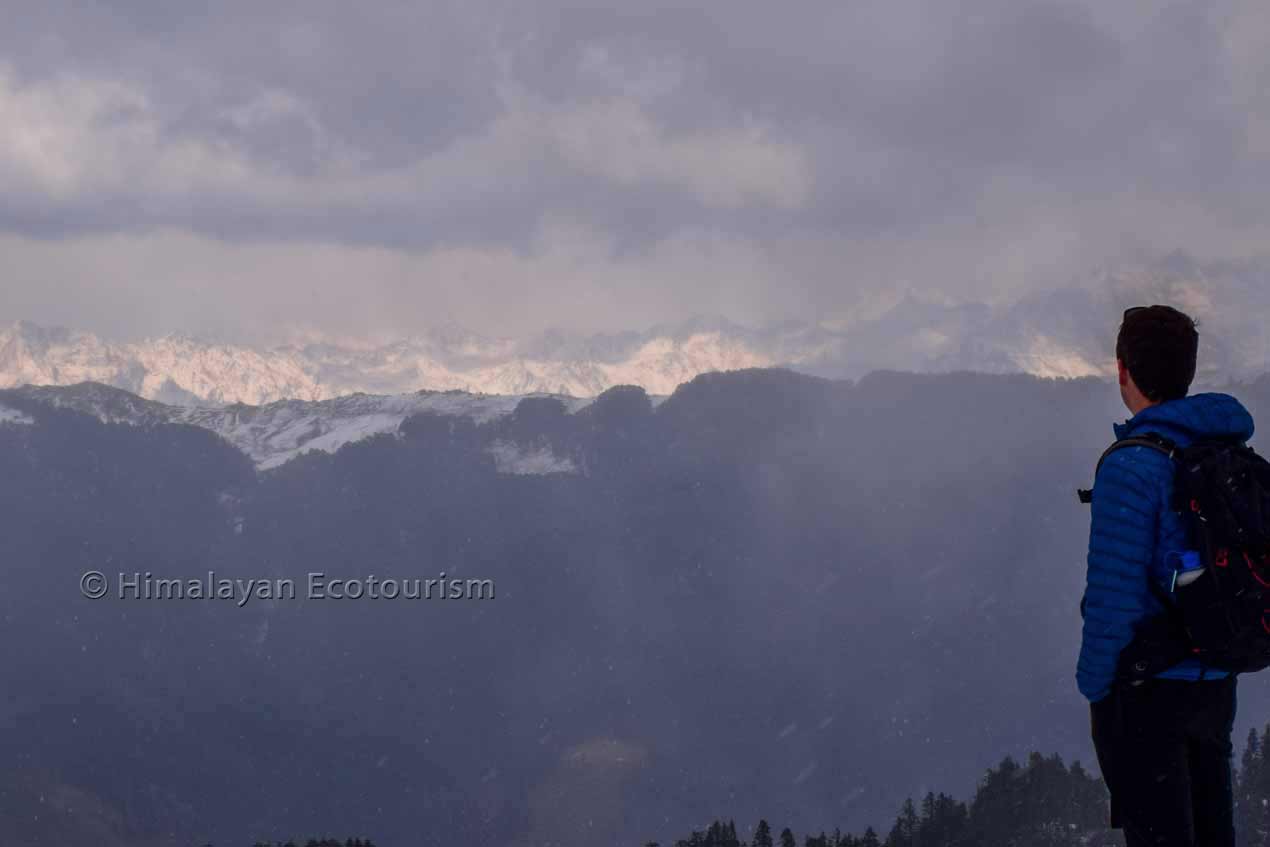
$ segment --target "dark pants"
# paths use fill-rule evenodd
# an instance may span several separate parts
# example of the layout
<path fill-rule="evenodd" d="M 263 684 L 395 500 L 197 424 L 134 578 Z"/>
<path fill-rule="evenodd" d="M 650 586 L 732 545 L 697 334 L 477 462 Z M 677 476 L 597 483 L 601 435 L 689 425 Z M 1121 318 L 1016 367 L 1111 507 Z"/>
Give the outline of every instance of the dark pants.
<path fill-rule="evenodd" d="M 1127 847 L 1234 847 L 1231 735 L 1236 707 L 1236 678 L 1220 680 L 1191 681 L 1152 678 L 1137 686 L 1117 683 L 1110 695 L 1091 706 L 1091 728 L 1099 765 L 1111 795 L 1111 826 L 1124 829 Z"/>

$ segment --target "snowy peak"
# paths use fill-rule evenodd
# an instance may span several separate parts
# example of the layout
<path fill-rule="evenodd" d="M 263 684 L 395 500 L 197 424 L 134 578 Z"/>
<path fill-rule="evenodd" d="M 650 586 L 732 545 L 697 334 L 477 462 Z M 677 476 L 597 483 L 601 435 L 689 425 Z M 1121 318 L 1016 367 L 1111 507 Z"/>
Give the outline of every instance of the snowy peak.
<path fill-rule="evenodd" d="M 616 385 L 637 385 L 654 395 L 670 394 L 678 385 L 706 372 L 780 366 L 826 377 L 857 378 L 873 370 L 1023 372 L 1046 377 L 1108 376 L 1113 373 L 1114 332 L 1126 306 L 1159 302 L 1176 304 L 1201 320 L 1201 381 L 1247 379 L 1268 370 L 1270 338 L 1265 328 L 1270 310 L 1270 267 L 1254 263 L 1201 264 L 1179 253 L 1156 262 L 1101 271 L 1071 286 L 1026 294 L 1013 302 L 993 305 L 898 289 L 835 320 L 822 323 L 789 321 L 753 328 L 708 315 L 645 330 L 591 335 L 554 330 L 525 339 L 488 338 L 451 324 L 385 344 L 320 341 L 263 349 L 174 335 L 125 344 L 108 343 L 89 333 L 18 322 L 0 330 L 0 387 L 99 382 L 175 406 L 266 404 L 289 399 L 317 402 L 357 393 L 400 395 L 423 390 L 505 395 L 548 393 L 590 398 Z"/>
<path fill-rule="evenodd" d="M 130 356 L 143 374 L 139 393 L 146 397 L 161 398 L 180 403 L 200 402 L 213 403 L 261 403 L 286 397 L 315 400 L 326 396 L 324 389 L 306 370 L 303 361 L 279 351 L 260 352 L 250 348 L 209 343 L 182 336 L 167 336 L 159 339 L 128 347 L 126 355 Z"/>
<path fill-rule="evenodd" d="M 121 352 L 89 333 L 72 331 L 62 328 L 47 328 L 25 321 L 18 321 L 6 328 L 0 328 L 0 385 L 47 384 L 57 385 L 92 380 L 117 384 L 125 388 L 135 385 L 139 373 Z"/>
<path fill-rule="evenodd" d="M 111 344 L 89 333 L 18 322 L 0 331 L 0 387 L 102 383 L 173 405 L 265 404 L 286 399 L 321 401 L 354 393 L 401 394 L 422 390 L 511 395 L 537 393 L 594 396 L 617 384 L 638 384 L 655 394 L 666 394 L 701 372 L 779 363 L 763 343 L 723 326 L 696 326 L 686 330 L 589 336 L 552 332 L 524 341 L 485 338 L 452 326 L 384 345 L 371 347 L 323 343 L 260 349 L 175 335 L 126 344 Z"/>

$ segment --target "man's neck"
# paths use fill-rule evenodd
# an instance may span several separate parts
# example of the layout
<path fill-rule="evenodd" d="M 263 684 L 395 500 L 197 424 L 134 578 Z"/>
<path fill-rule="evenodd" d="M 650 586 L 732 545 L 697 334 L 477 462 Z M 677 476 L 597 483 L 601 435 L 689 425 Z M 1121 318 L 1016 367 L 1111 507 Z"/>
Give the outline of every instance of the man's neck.
<path fill-rule="evenodd" d="M 1159 405 L 1159 401 L 1152 401 L 1142 397 L 1136 398 L 1129 404 L 1129 408 L 1131 415 L 1136 417 L 1140 412 L 1147 408 L 1154 406 Z"/>

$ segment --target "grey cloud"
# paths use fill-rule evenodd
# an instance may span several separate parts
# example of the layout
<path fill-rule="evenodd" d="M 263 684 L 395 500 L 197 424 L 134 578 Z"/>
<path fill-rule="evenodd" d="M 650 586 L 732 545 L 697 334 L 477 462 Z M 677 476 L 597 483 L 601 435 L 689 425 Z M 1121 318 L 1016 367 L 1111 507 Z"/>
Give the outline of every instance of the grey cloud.
<path fill-rule="evenodd" d="M 602 323 L 596 303 L 659 320 L 709 304 L 744 320 L 776 310 L 824 313 L 898 281 L 966 296 L 1028 285 L 1136 250 L 1187 249 L 1206 256 L 1250 256 L 1270 223 L 1262 190 L 1270 156 L 1270 15 L 1248 0 L 1159 4 L 1138 0 L 1014 0 L 763 3 L 571 2 L 548 0 L 349 4 L 332 2 L 228 3 L 200 15 L 167 3 L 70 4 L 53 1 L 6 17 L 22 22 L 0 32 L 0 147 L 1 229 L 32 239 L 64 239 L 71 254 L 98 255 L 92 240 L 119 234 L 148 245 L 164 232 L 184 232 L 232 251 L 254 244 L 294 250 L 388 248 L 409 266 L 423 253 L 468 248 L 525 262 L 515 279 L 452 295 L 461 313 L 553 285 L 540 264 L 544 236 L 564 220 L 608 253 L 585 268 L 595 276 L 555 304 L 565 323 Z M 707 297 L 682 291 L 702 254 L 669 271 L 661 259 L 687 241 L 712 244 L 708 266 L 764 268 Z M 637 292 L 629 278 L 653 265 L 668 275 Z M 17 308 L 19 297 L 0 295 L 0 309 Z"/>

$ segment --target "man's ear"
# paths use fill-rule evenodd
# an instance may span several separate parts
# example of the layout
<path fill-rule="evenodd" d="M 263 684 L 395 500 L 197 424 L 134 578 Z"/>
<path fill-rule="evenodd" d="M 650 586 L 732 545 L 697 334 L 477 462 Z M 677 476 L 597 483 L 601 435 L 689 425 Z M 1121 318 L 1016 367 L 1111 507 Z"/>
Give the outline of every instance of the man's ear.
<path fill-rule="evenodd" d="M 1119 386 L 1127 386 L 1129 382 L 1129 375 L 1126 366 L 1122 360 L 1118 358 L 1117 361 L 1118 376 Z"/>

